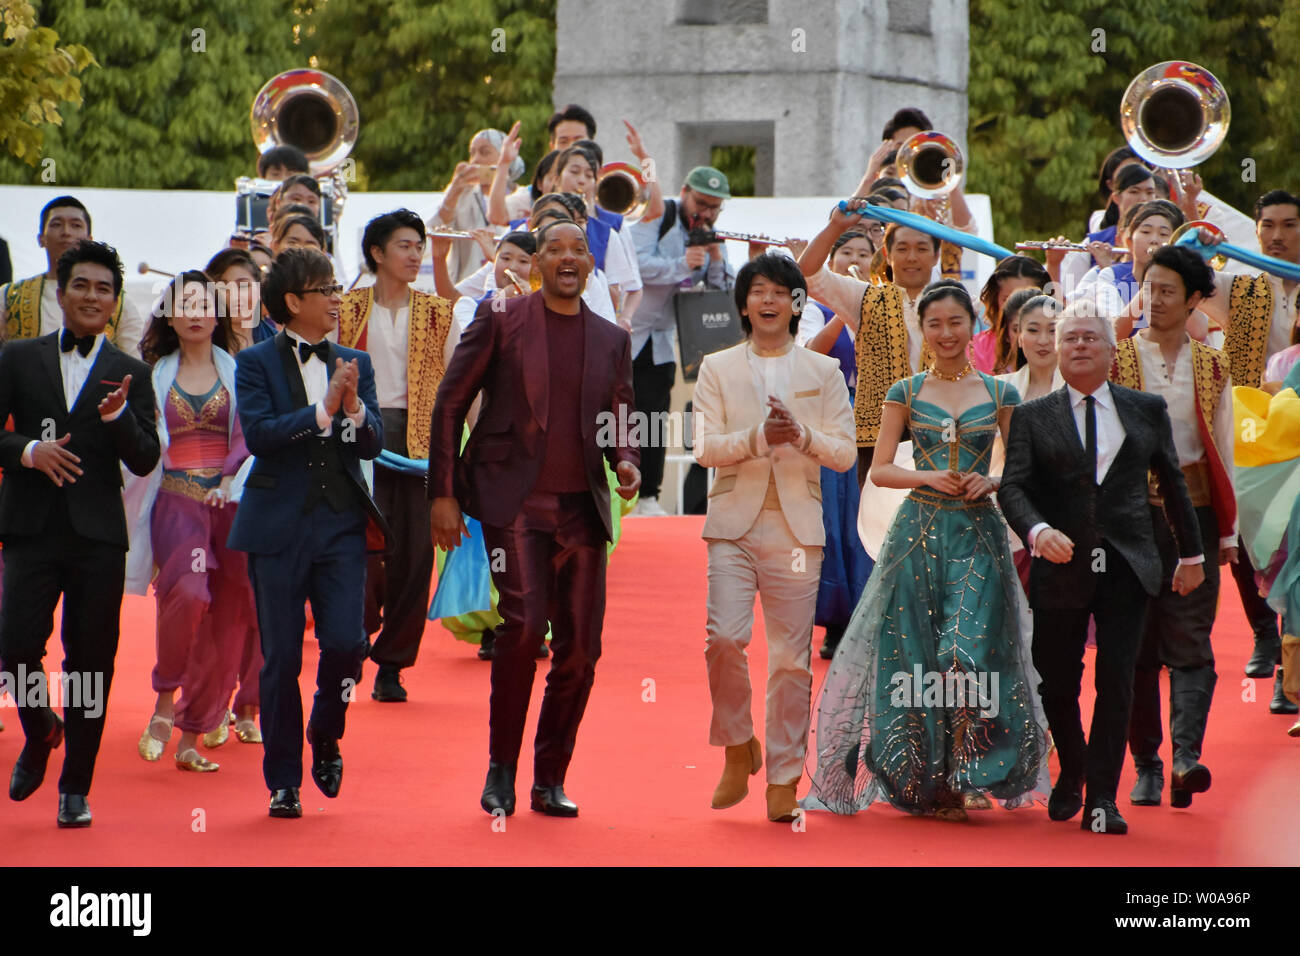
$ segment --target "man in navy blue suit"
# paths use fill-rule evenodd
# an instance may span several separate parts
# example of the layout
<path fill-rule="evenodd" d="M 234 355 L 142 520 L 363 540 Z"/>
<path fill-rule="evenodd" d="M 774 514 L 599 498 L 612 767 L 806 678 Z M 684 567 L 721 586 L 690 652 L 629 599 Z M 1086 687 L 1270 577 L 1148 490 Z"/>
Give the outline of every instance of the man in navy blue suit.
<path fill-rule="evenodd" d="M 382 449 L 383 430 L 370 358 L 363 352 L 338 346 L 324 338 L 338 323 L 342 287 L 335 282 L 330 261 L 316 249 L 291 248 L 278 255 L 262 285 L 262 298 L 273 319 L 285 328 L 273 338 L 238 353 L 235 393 L 246 446 L 255 457 L 231 532 L 229 547 L 249 553 L 249 569 L 256 601 L 264 661 L 260 682 L 261 728 L 264 740 L 264 778 L 271 793 L 270 816 L 300 817 L 303 727 L 299 677 L 302 660 L 304 602 L 310 598 L 320 651 L 316 693 L 305 733 L 313 751 L 312 778 L 327 797 L 338 796 L 343 764 L 337 741 L 343 736 L 347 703 L 352 697 L 368 647 L 363 620 L 366 551 L 382 549 L 387 529 L 362 480 L 359 459 L 374 459 Z"/>

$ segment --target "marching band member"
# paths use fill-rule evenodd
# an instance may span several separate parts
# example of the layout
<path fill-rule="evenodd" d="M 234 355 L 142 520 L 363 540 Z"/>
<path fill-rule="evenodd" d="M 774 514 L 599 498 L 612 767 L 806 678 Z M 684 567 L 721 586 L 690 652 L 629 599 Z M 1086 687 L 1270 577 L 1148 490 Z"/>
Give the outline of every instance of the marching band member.
<path fill-rule="evenodd" d="M 53 333 L 62 327 L 63 315 L 57 300 L 57 263 L 62 253 L 84 239 L 92 239 L 91 218 L 85 206 L 73 196 L 59 196 L 47 203 L 41 211 L 37 242 L 46 251 L 47 271 L 42 274 L 0 286 L 0 328 L 4 329 L 3 340 L 29 339 Z M 106 329 L 109 341 L 133 358 L 138 356 L 139 341 L 144 329 L 143 318 L 127 298 L 124 289 L 119 292 Z"/>
<path fill-rule="evenodd" d="M 1202 299 L 1215 293 L 1214 271 L 1193 250 L 1169 245 L 1155 251 L 1145 275 L 1149 327 L 1118 341 L 1110 381 L 1164 398 L 1173 428 L 1173 440 L 1207 553 L 1204 585 L 1184 594 L 1164 588 L 1149 602 L 1144 636 L 1137 656 L 1128 742 L 1139 776 L 1130 798 L 1133 805 L 1159 805 L 1164 782 L 1163 767 L 1158 754 L 1162 736 L 1158 677 L 1162 665 L 1170 669 L 1170 731 L 1173 747 L 1170 805 L 1187 808 L 1194 794 L 1210 788 L 1210 771 L 1199 762 L 1216 678 L 1211 636 L 1217 606 L 1220 580 L 1219 565 L 1238 560 L 1236 508 L 1233 486 L 1233 411 L 1228 356 L 1193 340 L 1187 333 L 1188 320 Z M 1172 578 L 1180 558 L 1163 506 L 1168 489 L 1152 484 L 1151 518 L 1167 581 Z"/>
<path fill-rule="evenodd" d="M 1250 275 L 1221 273 L 1215 276 L 1218 293 L 1201 308 L 1226 331 L 1224 350 L 1229 356 L 1235 383 L 1259 388 L 1268 359 L 1289 346 L 1297 324 L 1297 293 L 1300 283 L 1265 273 Z M 1290 262 L 1300 262 L 1300 197 L 1280 189 L 1267 192 L 1254 205 L 1256 233 L 1261 253 Z M 1280 657 L 1281 642 L 1276 613 L 1259 597 L 1253 569 L 1243 549 L 1233 570 L 1240 594 L 1255 636 L 1255 651 L 1246 667 L 1247 676 L 1267 677 Z M 1278 670 L 1270 710 L 1281 715 L 1297 713 L 1297 707 L 1283 693 L 1283 675 Z M 1202 241 L 1208 242 L 1213 238 L 1202 232 Z"/>
<path fill-rule="evenodd" d="M 416 213 L 402 209 L 373 218 L 366 226 L 362 242 L 367 269 L 375 275 L 375 283 L 344 294 L 339 314 L 338 343 L 368 353 L 374 366 L 375 386 L 383 427 L 383 448 L 405 458 L 427 459 L 429 448 L 429 424 L 438 387 L 461 335 L 448 299 L 410 287 L 418 276 L 426 240 L 425 225 Z M 371 697 L 377 701 L 402 702 L 408 698 L 399 673 L 415 664 L 425 625 L 434 560 L 424 479 L 382 466 L 374 474 L 374 500 L 390 527 L 391 553 L 370 557 L 366 580 L 366 632 L 376 636 L 369 656 L 378 666 Z M 443 245 L 433 253 L 435 263 L 445 262 L 448 239 L 435 240 Z"/>
<path fill-rule="evenodd" d="M 892 283 L 874 286 L 855 278 L 834 274 L 823 265 L 834 241 L 860 221 L 856 214 L 835 209 L 827 226 L 810 242 L 798 261 L 802 272 L 808 278 L 809 294 L 832 308 L 854 332 L 857 367 L 857 388 L 854 408 L 858 454 L 858 479 L 860 488 L 865 481 L 879 431 L 883 398 L 892 383 L 927 367 L 930 357 L 925 349 L 915 306 L 939 259 L 939 239 L 911 228 L 892 225 L 886 230 L 885 243 L 892 269 Z M 852 209 L 865 208 L 867 199 L 851 199 Z"/>

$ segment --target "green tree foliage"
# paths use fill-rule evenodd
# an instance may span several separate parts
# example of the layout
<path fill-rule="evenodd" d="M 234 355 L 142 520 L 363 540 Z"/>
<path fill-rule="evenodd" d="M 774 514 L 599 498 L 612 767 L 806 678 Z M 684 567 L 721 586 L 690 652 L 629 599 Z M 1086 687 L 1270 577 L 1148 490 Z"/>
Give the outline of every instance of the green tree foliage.
<path fill-rule="evenodd" d="M 1292 58 L 1276 59 L 1274 23 L 1284 0 L 1234 0 L 1230 3 L 1196 0 L 970 0 L 969 175 L 971 192 L 988 192 L 992 200 L 996 235 L 1005 242 L 1060 233 L 1080 238 L 1089 212 L 1101 204 L 1096 180 L 1102 158 L 1122 142 L 1118 108 L 1128 83 L 1143 69 L 1162 60 L 1189 59 L 1210 69 L 1226 87 L 1233 109 L 1227 140 L 1198 170 L 1208 190 L 1248 212 L 1262 190 L 1294 180 L 1297 169 L 1290 150 L 1282 148 L 1265 94 L 1271 88 L 1278 103 L 1295 81 Z M 1254 160 L 1257 182 L 1243 182 L 1243 163 Z M 1300 51 L 1300 23 L 1292 23 L 1293 50 Z"/>
<path fill-rule="evenodd" d="M 46 127 L 41 156 L 55 159 L 58 183 L 107 187 L 227 189 L 237 176 L 254 174 L 256 152 L 251 141 L 248 114 L 254 95 L 265 81 L 280 71 L 305 64 L 305 55 L 294 43 L 292 3 L 284 0 L 48 0 L 39 7 L 40 23 L 53 28 L 61 39 L 86 45 L 101 67 L 85 72 L 81 108 L 65 109 L 63 127 Z M 6 157 L 0 159 L 0 182 L 40 183 L 39 172 Z"/>
<path fill-rule="evenodd" d="M 555 58 L 555 0 L 327 0 L 305 13 L 301 37 L 317 55 L 319 67 L 341 78 L 358 101 L 362 126 L 354 154 L 371 190 L 436 190 L 446 186 L 457 162 L 467 160 L 469 139 L 474 130 L 491 126 L 505 131 L 518 119 L 524 136 L 522 154 L 528 166 L 524 181 L 530 181 L 534 164 L 545 153 Z"/>
<path fill-rule="evenodd" d="M 0 43 L 0 143 L 9 154 L 30 165 L 35 165 L 41 157 L 46 124 L 59 125 L 62 121 L 59 108 L 60 103 L 79 105 L 81 101 L 81 82 L 76 75 L 95 62 L 89 50 L 79 45 L 59 46 L 59 36 L 53 29 L 37 26 L 35 8 L 23 0 L 0 0 L 0 23 L 3 27 L 3 39 Z"/>

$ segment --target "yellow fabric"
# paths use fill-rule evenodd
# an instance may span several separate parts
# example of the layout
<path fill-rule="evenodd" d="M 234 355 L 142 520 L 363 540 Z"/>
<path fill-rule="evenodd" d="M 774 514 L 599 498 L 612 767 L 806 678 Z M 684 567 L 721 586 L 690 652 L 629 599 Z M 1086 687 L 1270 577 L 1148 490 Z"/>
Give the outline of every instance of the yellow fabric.
<path fill-rule="evenodd" d="M 1284 389 L 1275 396 L 1256 388 L 1236 385 L 1233 389 L 1235 428 L 1235 462 L 1238 467 L 1251 467 L 1267 465 L 1295 458 L 1300 450 L 1300 398 L 1293 389 Z"/>

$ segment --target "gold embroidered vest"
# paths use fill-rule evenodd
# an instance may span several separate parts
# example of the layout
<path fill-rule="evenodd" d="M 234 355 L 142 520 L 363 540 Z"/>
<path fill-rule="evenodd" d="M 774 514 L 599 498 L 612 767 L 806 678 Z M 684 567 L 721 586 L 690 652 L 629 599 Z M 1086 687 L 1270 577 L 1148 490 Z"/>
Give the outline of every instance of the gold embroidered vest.
<path fill-rule="evenodd" d="M 1274 300 L 1272 287 L 1264 274 L 1256 276 L 1237 276 L 1233 278 L 1229 302 L 1228 327 L 1225 333 L 1224 350 L 1230 358 L 1235 384 L 1256 387 L 1261 385 L 1265 366 L 1267 345 L 1273 316 Z"/>
<path fill-rule="evenodd" d="M 855 346 L 857 377 L 854 409 L 857 445 L 874 447 L 879 434 L 884 399 L 889 388 L 895 382 L 915 373 L 910 364 L 908 344 L 909 331 L 906 327 L 902 288 L 892 283 L 868 286 L 864 294 Z M 920 360 L 923 370 L 928 364 L 930 351 L 923 343 Z"/>
<path fill-rule="evenodd" d="M 1197 429 L 1206 452 L 1211 498 L 1222 537 L 1230 534 L 1236 518 L 1236 504 L 1233 486 L 1223 462 L 1224 449 L 1218 447 L 1214 427 L 1215 416 L 1232 368 L 1230 355 L 1191 339 L 1192 360 L 1197 414 Z M 1109 378 L 1117 384 L 1145 392 L 1142 365 L 1134 339 L 1130 337 L 1117 343 L 1116 354 Z M 1232 455 L 1234 449 L 1228 448 L 1225 453 Z M 1213 543 L 1206 543 L 1207 552 Z"/>
<path fill-rule="evenodd" d="M 46 276 L 43 274 L 13 282 L 5 286 L 3 296 L 6 313 L 6 340 L 37 338 L 41 335 L 41 303 Z M 117 334 L 123 311 L 125 290 L 118 296 L 116 304 L 105 331 L 109 341 L 117 345 Z"/>
<path fill-rule="evenodd" d="M 417 459 L 428 458 L 431 416 L 438 387 L 445 372 L 444 355 L 446 342 L 453 320 L 452 303 L 434 294 L 411 289 L 408 308 L 407 379 L 407 456 Z M 340 312 L 339 343 L 345 347 L 366 350 L 368 323 L 373 302 L 373 286 L 351 290 L 344 295 Z"/>

